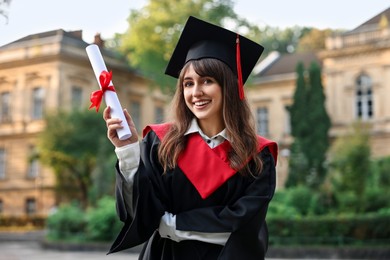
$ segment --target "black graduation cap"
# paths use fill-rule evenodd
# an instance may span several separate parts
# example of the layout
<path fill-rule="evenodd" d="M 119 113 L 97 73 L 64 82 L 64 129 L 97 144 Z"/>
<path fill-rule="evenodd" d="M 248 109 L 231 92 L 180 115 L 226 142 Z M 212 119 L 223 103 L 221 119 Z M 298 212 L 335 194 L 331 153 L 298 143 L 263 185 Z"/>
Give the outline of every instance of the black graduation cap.
<path fill-rule="evenodd" d="M 165 74 L 178 78 L 180 71 L 186 63 L 191 60 L 195 60 L 205 58 L 215 58 L 227 64 L 237 76 L 240 94 L 240 98 L 243 99 L 243 85 L 249 76 L 264 49 L 264 47 L 244 37 L 226 29 L 190 16 L 185 25 L 176 47 L 166 68 Z"/>

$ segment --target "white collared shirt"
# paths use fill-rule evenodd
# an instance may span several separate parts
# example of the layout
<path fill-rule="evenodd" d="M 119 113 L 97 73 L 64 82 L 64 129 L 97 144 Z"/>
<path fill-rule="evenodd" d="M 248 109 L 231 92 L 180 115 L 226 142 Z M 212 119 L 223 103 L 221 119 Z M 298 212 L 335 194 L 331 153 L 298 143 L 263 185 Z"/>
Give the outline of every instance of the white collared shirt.
<path fill-rule="evenodd" d="M 230 141 L 229 140 L 226 129 L 224 129 L 219 133 L 211 137 L 209 137 L 205 134 L 203 132 L 199 126 L 196 119 L 197 118 L 192 119 L 190 126 L 186 132 L 183 134 L 186 135 L 198 132 L 204 141 L 208 144 L 210 148 L 214 148 L 222 143 L 226 140 Z"/>

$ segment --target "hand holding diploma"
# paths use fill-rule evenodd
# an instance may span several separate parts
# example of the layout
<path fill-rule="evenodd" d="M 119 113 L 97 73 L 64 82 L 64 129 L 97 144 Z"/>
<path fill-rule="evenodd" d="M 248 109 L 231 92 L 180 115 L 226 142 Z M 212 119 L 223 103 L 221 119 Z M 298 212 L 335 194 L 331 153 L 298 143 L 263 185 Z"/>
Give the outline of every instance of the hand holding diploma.
<path fill-rule="evenodd" d="M 90 108 L 95 107 L 97 112 L 99 109 L 101 100 L 104 98 L 106 104 L 110 109 L 110 118 L 115 118 L 119 119 L 122 124 L 120 128 L 116 126 L 117 137 L 118 135 L 119 140 L 125 140 L 131 137 L 132 135 L 127 119 L 125 116 L 117 95 L 113 84 L 111 79 L 112 77 L 112 73 L 107 71 L 103 58 L 101 54 L 97 45 L 94 44 L 87 46 L 86 51 L 92 66 L 95 75 L 100 86 L 100 90 L 96 91 L 91 94 L 91 104 Z"/>
<path fill-rule="evenodd" d="M 118 148 L 124 146 L 134 143 L 138 142 L 138 135 L 136 134 L 132 135 L 130 138 L 122 140 L 118 138 L 117 130 L 122 128 L 124 124 L 125 124 L 130 127 L 131 132 L 136 133 L 136 128 L 132 120 L 130 115 L 126 109 L 124 110 L 124 114 L 126 118 L 126 122 L 122 122 L 122 120 L 118 118 L 111 118 L 111 112 L 110 114 L 111 109 L 108 105 L 104 110 L 103 113 L 103 117 L 106 122 L 107 130 L 108 128 L 107 135 L 108 138 L 114 146 Z"/>

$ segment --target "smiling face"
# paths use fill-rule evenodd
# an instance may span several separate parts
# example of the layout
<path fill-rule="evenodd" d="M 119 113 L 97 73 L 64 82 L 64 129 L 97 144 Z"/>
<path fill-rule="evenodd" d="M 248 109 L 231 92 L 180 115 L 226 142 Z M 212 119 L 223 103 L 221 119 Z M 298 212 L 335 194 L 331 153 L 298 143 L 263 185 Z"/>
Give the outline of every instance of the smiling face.
<path fill-rule="evenodd" d="M 183 79 L 183 94 L 186 105 L 198 120 L 198 124 L 203 128 L 208 128 L 212 125 L 219 127 L 223 122 L 223 116 L 222 112 L 223 108 L 223 100 L 221 87 L 215 79 L 209 76 L 201 76 L 197 74 L 192 65 L 191 64 L 185 72 Z"/>

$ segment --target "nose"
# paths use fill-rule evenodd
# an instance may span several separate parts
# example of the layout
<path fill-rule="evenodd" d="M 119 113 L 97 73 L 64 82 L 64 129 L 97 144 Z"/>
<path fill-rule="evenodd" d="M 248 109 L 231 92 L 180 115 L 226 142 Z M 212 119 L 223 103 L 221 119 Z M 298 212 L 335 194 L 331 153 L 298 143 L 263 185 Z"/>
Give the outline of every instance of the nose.
<path fill-rule="evenodd" d="M 193 89 L 193 96 L 195 97 L 199 97 L 203 95 L 203 93 L 202 88 L 200 84 L 195 84 L 194 88 Z"/>

